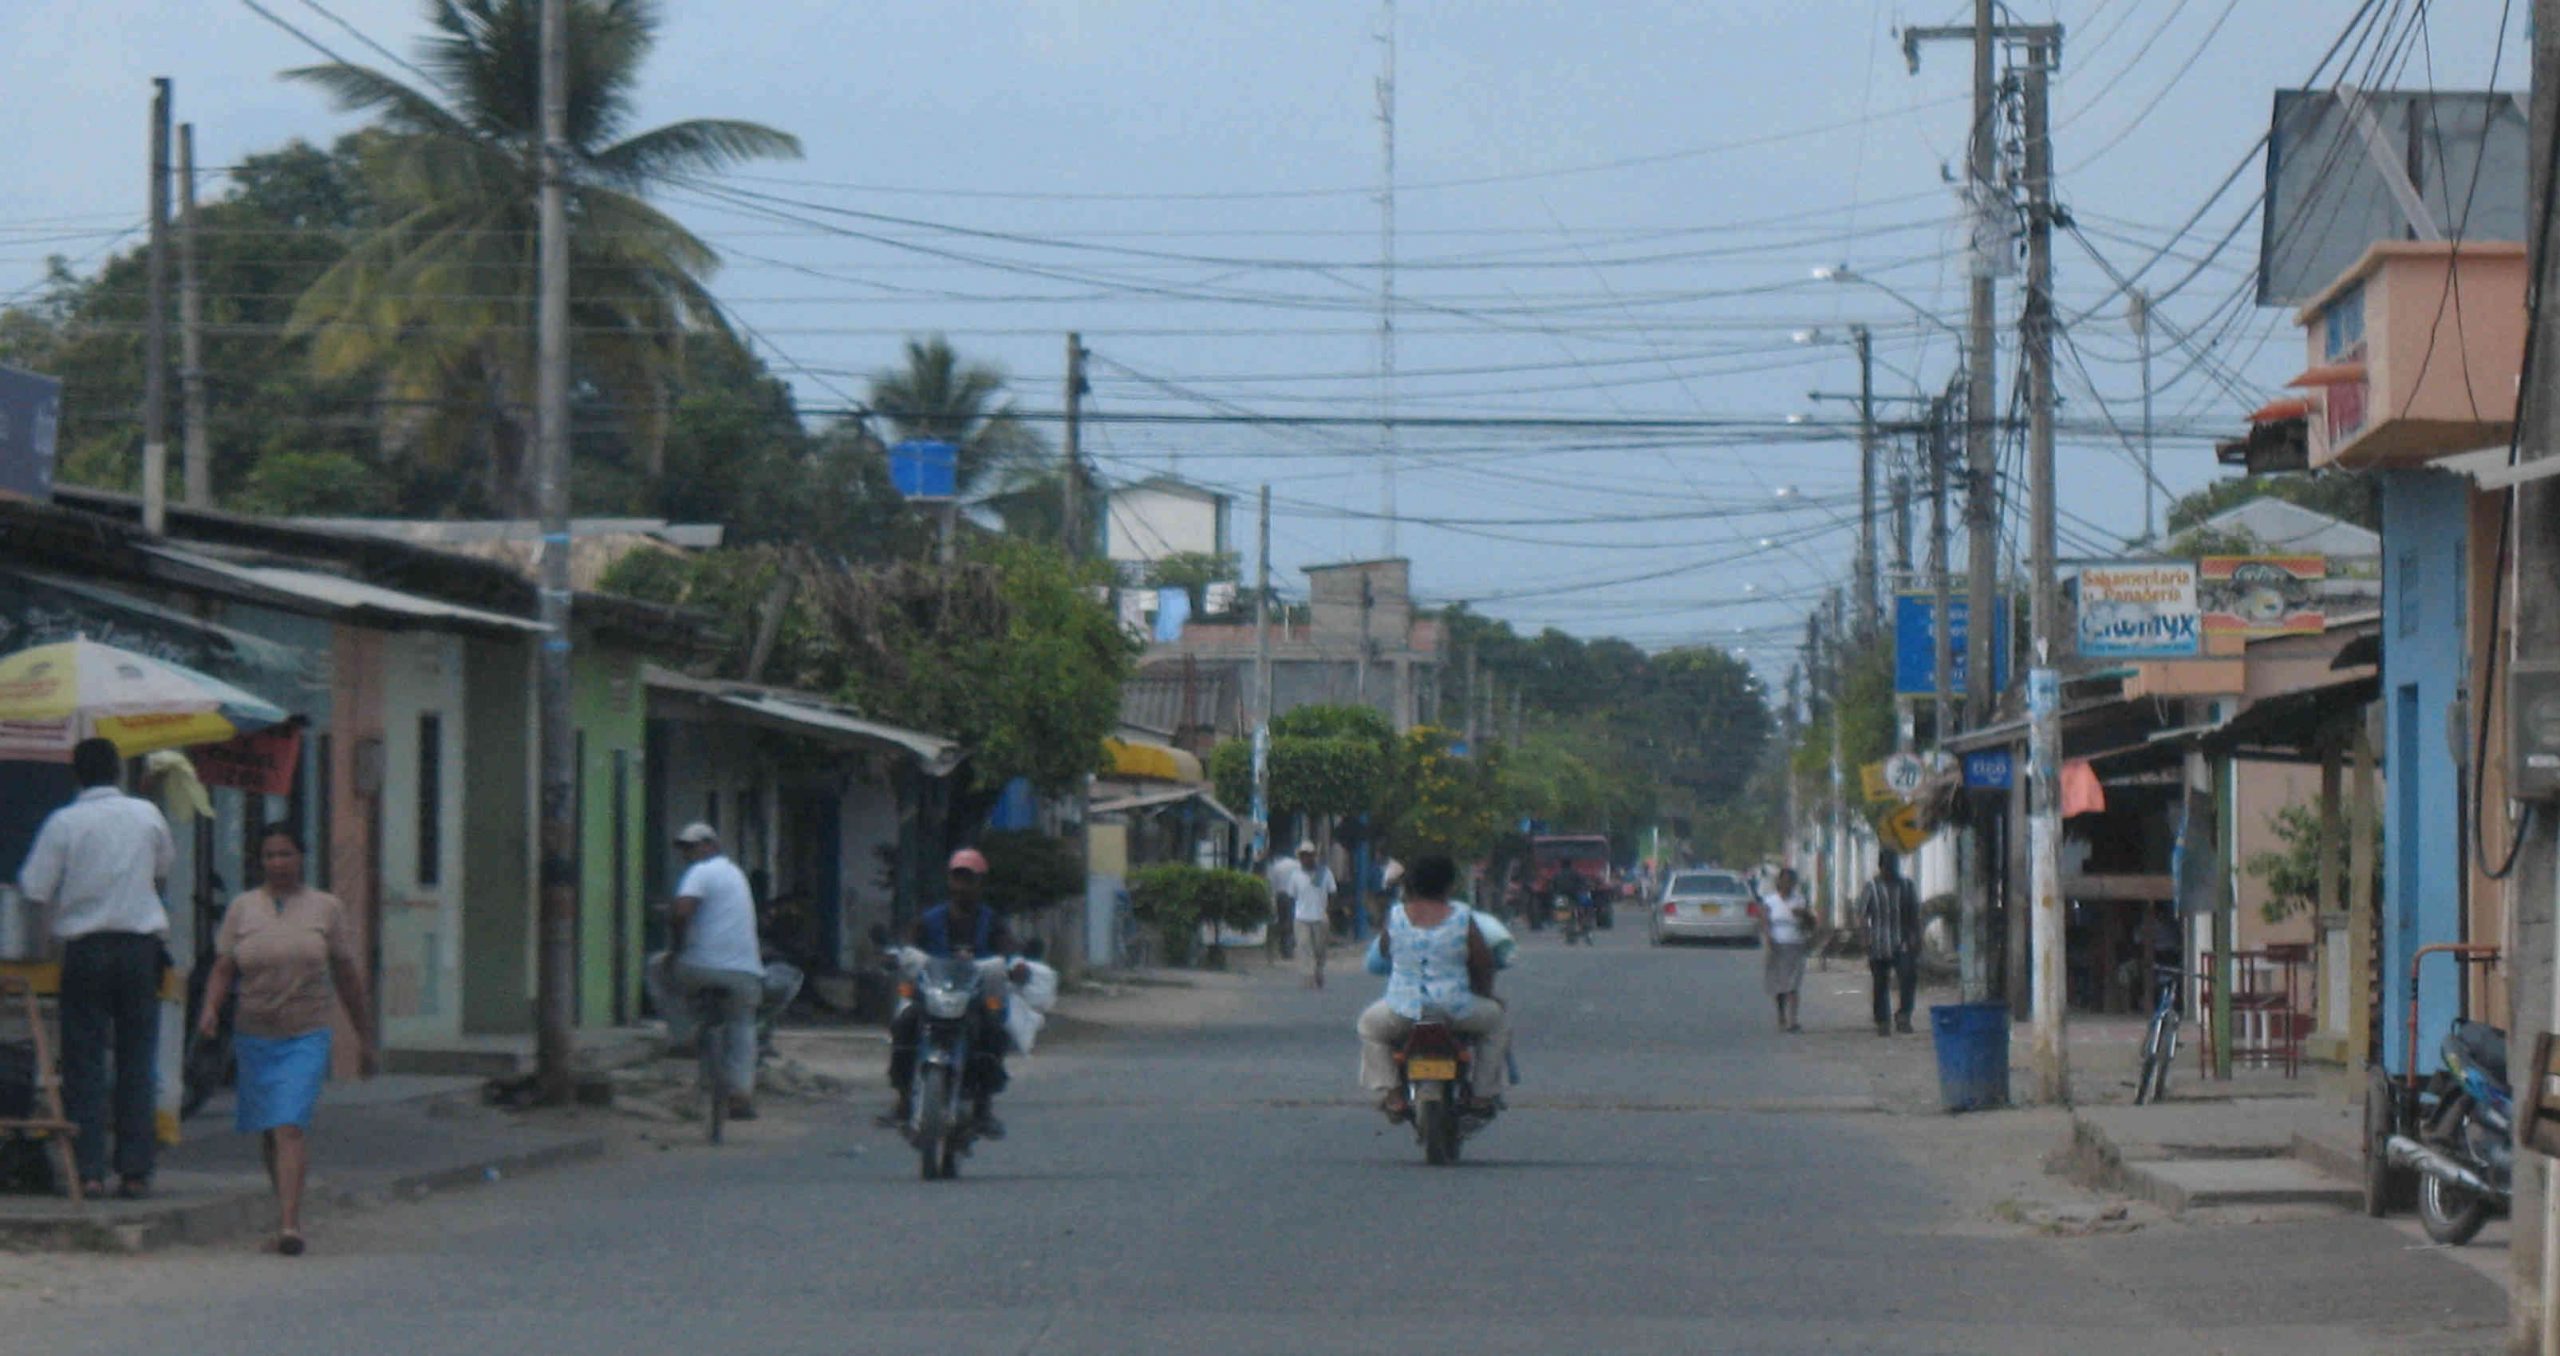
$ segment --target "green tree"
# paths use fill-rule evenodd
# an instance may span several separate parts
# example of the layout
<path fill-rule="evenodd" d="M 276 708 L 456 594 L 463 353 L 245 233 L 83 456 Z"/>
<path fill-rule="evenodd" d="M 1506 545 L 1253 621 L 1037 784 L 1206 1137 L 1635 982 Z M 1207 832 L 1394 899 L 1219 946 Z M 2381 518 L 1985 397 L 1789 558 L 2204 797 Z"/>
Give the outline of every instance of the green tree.
<path fill-rule="evenodd" d="M 1425 726 L 1410 730 L 1398 741 L 1387 813 L 1387 840 L 1392 851 L 1408 860 L 1427 853 L 1444 853 L 1461 862 L 1478 860 L 1490 852 L 1502 830 L 1503 793 L 1500 756 L 1491 749 L 1473 755 L 1454 752 L 1456 737 L 1451 731 Z"/>
<path fill-rule="evenodd" d="M 2292 803 L 2265 817 L 2268 826 L 2277 836 L 2283 847 L 2254 854 L 2244 864 L 2248 873 L 2265 883 L 2268 892 L 2261 911 L 2270 924 L 2297 913 L 2308 912 L 2318 906 L 2323 833 L 2317 806 Z M 2336 839 L 2325 844 L 2340 880 L 2349 878 L 2350 842 L 2343 823 Z M 2382 830 L 2377 810 L 2372 824 L 2377 848 L 2371 889 L 2378 900 L 2382 887 L 2380 842 Z"/>
<path fill-rule="evenodd" d="M 287 78 L 322 88 L 341 110 L 374 115 L 379 134 L 364 158 L 367 190 L 378 207 L 373 228 L 303 293 L 294 313 L 295 333 L 310 337 L 313 369 L 326 380 L 366 375 L 379 381 L 391 438 L 431 465 L 466 470 L 485 504 L 522 516 L 535 508 L 532 476 L 536 205 L 542 170 L 537 0 L 430 0 L 431 37 L 421 49 L 430 84 L 422 89 L 365 66 L 341 62 L 286 71 Z M 581 384 L 608 397 L 650 480 L 662 474 L 667 386 L 690 332 L 725 328 L 704 283 L 719 261 L 708 244 L 647 202 L 649 192 L 753 159 L 798 156 L 795 137 L 748 121 L 690 120 L 632 133 L 639 74 L 660 24 L 655 0 L 569 0 L 568 165 L 573 319 Z"/>
<path fill-rule="evenodd" d="M 870 381 L 869 404 L 890 426 L 894 441 L 929 440 L 951 444 L 956 450 L 956 481 L 963 498 L 988 491 L 1013 490 L 1040 479 L 1049 469 L 1046 443 L 1024 422 L 1005 395 L 1007 377 L 999 367 L 963 359 L 944 337 L 938 335 L 906 342 L 902 366 L 876 374 Z"/>

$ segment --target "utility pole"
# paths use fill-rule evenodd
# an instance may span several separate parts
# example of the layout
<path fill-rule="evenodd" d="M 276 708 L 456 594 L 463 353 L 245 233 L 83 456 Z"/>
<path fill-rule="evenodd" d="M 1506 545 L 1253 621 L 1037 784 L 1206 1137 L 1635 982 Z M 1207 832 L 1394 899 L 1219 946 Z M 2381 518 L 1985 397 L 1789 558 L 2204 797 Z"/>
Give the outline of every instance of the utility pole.
<path fill-rule="evenodd" d="M 2529 30 L 2533 35 L 2528 202 L 2534 205 L 2525 238 L 2535 243 L 2531 252 L 2527 368 L 2521 373 L 2516 450 L 2522 461 L 2537 463 L 2560 454 L 2560 406 L 2548 397 L 2560 387 L 2560 252 L 2552 249 L 2554 224 L 2545 216 L 2556 188 L 2548 182 L 2560 147 L 2560 0 L 2535 0 Z M 2513 912 L 2512 1003 L 2519 1049 L 2532 1050 L 2531 1030 L 2560 1031 L 2560 979 L 2554 967 L 2555 928 L 2560 922 L 2560 805 L 2545 801 L 2532 806 L 2508 890 Z M 2560 1193 L 2552 1158 L 2519 1151 L 2515 1187 L 2510 1350 L 2560 1355 L 2560 1220 Z M 2547 585 L 2560 568 L 2560 481 L 2541 478 L 2513 490 L 2513 571 L 2505 585 L 2514 602 L 2509 674 L 2560 660 L 2560 600 Z M 2494 697 L 2511 729 L 2521 720 L 2512 676 Z M 2514 1083 L 2520 1092 L 2539 1079 L 2524 1069 Z"/>
<path fill-rule="evenodd" d="M 1930 534 L 1928 566 L 1932 576 L 1933 610 L 1933 744 L 1942 747 L 1954 731 L 1951 551 L 1948 496 L 1948 416 L 1950 404 L 1959 397 L 1952 384 L 1949 393 L 1932 404 L 1928 436 L 1930 491 Z"/>
<path fill-rule="evenodd" d="M 1876 426 L 1874 409 L 1872 336 L 1868 327 L 1862 324 L 1850 327 L 1859 364 L 1860 450 L 1860 526 L 1855 599 L 1857 609 L 1854 633 L 1862 642 L 1875 636 L 1878 616 L 1877 571 Z"/>
<path fill-rule="evenodd" d="M 178 128 L 179 168 L 180 368 L 183 428 L 183 501 L 189 509 L 208 509 L 212 504 L 209 433 L 202 346 L 202 300 L 198 264 L 198 222 L 193 123 Z"/>
<path fill-rule="evenodd" d="M 2153 354 L 2150 336 L 2150 303 L 2148 294 L 2141 289 L 2128 289 L 2128 319 L 2139 344 L 2142 397 L 2141 424 L 2141 461 L 2144 478 L 2143 542 L 2148 546 L 2156 546 L 2156 482 L 2154 476 L 2154 439 L 2152 365 Z"/>
<path fill-rule="evenodd" d="M 1967 190 L 1972 240 L 1965 413 L 1966 483 L 1966 526 L 1969 546 L 1967 660 L 1964 723 L 1968 729 L 1986 722 L 1992 703 L 1993 588 L 1997 570 L 1996 359 L 1996 277 L 2002 232 L 1995 218 L 1997 126 L 1993 57 L 1997 38 L 2007 35 L 1994 22 L 1995 0 L 1974 0 L 1974 22 L 1968 27 L 1905 29 L 1905 58 L 1916 73 L 1921 42 L 1957 39 L 1971 43 L 1973 62 L 1972 126 L 1969 146 Z"/>
<path fill-rule="evenodd" d="M 1077 331 L 1066 335 L 1065 413 L 1062 446 L 1064 461 L 1064 500 L 1062 518 L 1065 551 L 1070 560 L 1080 560 L 1086 554 L 1083 530 L 1084 491 L 1081 452 L 1081 402 L 1089 387 L 1085 374 L 1086 351 Z"/>
<path fill-rule="evenodd" d="M 1363 568 L 1360 579 L 1360 616 L 1359 649 L 1356 664 L 1356 691 L 1358 704 L 1366 705 L 1369 700 L 1369 675 L 1371 662 L 1374 592 L 1370 574 Z"/>
<path fill-rule="evenodd" d="M 143 528 L 148 533 L 161 536 L 166 530 L 168 287 L 167 274 L 171 120 L 171 80 L 157 77 L 150 124 L 150 179 L 148 195 L 147 315 L 145 324 L 144 441 L 141 491 Z"/>
<path fill-rule="evenodd" d="M 1260 863 L 1271 842 L 1268 801 L 1269 730 L 1273 709 L 1272 684 L 1272 653 L 1269 617 L 1271 582 L 1270 539 L 1271 488 L 1267 483 L 1260 488 L 1258 515 L 1258 584 L 1255 603 L 1256 650 L 1253 755 L 1254 784 L 1252 813 L 1256 838 L 1254 860 Z"/>
<path fill-rule="evenodd" d="M 543 630 L 538 667 L 540 715 L 540 897 L 537 960 L 537 1080 L 544 1101 L 560 1106 L 573 1097 L 574 962 L 580 886 L 576 874 L 574 807 L 575 741 L 571 683 L 572 638 L 569 504 L 569 229 L 565 200 L 568 157 L 566 0 L 542 0 L 539 37 L 542 156 L 538 217 L 537 398 L 538 499 L 543 531 L 539 571 L 539 617 Z"/>
<path fill-rule="evenodd" d="M 2061 883 L 2058 771 L 2061 752 L 2059 596 L 2055 544 L 2056 533 L 2052 155 L 2048 95 L 2050 70 L 2059 57 L 2060 29 L 2055 25 L 2049 37 L 2040 32 L 2028 38 L 2023 94 L 2025 176 L 2028 201 L 2028 272 L 2022 334 L 2028 381 L 2029 582 L 2031 591 L 2028 705 L 2030 719 L 2029 872 L 2032 909 L 2032 1001 L 2035 1012 L 2032 1058 L 2040 1103 L 2066 1105 L 2070 1098 L 2065 1039 L 2065 922 Z"/>
<path fill-rule="evenodd" d="M 1835 928 L 1844 922 L 1848 863 L 1848 808 L 1843 753 L 1843 729 L 1848 666 L 1844 661 L 1844 600 L 1842 590 L 1835 586 L 1831 591 L 1830 674 L 1831 685 L 1830 738 L 1831 825 L 1830 918 Z"/>
<path fill-rule="evenodd" d="M 1382 69 L 1376 84 L 1377 112 L 1382 137 L 1382 172 L 1380 198 L 1379 345 L 1379 447 L 1382 499 L 1383 559 L 1397 557 L 1397 480 L 1395 285 L 1396 231 L 1396 0 L 1381 0 L 1379 39 L 1382 45 Z"/>

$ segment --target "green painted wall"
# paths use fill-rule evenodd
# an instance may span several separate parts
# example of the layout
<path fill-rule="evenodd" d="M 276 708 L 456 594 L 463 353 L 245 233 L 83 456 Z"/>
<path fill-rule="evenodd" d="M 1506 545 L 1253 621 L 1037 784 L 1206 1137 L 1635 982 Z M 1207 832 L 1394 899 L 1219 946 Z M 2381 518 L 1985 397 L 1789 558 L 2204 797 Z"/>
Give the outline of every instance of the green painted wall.
<path fill-rule="evenodd" d="M 639 1013 L 643 925 L 647 909 L 643 865 L 648 850 L 644 759 L 647 703 L 641 672 L 645 655 L 611 639 L 582 635 L 573 654 L 573 703 L 581 750 L 578 771 L 581 895 L 578 954 L 578 1018 L 583 1026 L 607 1026 L 635 1020 Z"/>

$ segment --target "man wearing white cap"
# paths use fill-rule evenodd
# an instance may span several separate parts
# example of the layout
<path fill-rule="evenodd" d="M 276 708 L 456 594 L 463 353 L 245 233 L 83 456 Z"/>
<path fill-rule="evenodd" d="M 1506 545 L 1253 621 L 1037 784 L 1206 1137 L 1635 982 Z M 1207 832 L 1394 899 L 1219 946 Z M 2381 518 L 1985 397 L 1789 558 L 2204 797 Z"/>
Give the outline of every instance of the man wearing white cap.
<path fill-rule="evenodd" d="M 1297 847 L 1297 869 L 1288 880 L 1293 919 L 1301 949 L 1306 953 L 1310 966 L 1309 987 L 1324 987 L 1324 970 L 1330 938 L 1329 902 L 1336 886 L 1331 868 L 1320 865 L 1315 843 L 1303 840 Z"/>
<path fill-rule="evenodd" d="M 722 851 L 716 829 L 697 821 L 677 834 L 677 847 L 690 864 L 676 889 L 671 918 L 671 972 L 683 1011 L 669 1014 L 672 1027 L 681 1031 L 687 1024 L 695 994 L 714 989 L 726 994 L 727 1020 L 717 1029 L 700 1032 L 700 1039 L 721 1042 L 723 1079 L 732 1120 L 755 1119 L 752 1098 L 756 1070 L 756 1015 L 762 999 L 763 967 L 752 889 L 744 873 Z"/>

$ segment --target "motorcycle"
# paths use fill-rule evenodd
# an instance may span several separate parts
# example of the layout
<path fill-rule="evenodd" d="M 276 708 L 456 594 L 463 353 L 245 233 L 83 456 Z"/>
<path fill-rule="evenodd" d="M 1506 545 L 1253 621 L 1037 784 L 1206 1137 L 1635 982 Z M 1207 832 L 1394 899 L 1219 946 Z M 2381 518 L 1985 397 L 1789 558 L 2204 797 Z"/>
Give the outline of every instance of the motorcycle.
<path fill-rule="evenodd" d="M 1499 1111 L 1469 1111 L 1467 1094 L 1477 1053 L 1474 1042 L 1458 1034 L 1444 1012 L 1426 1011 L 1393 1056 L 1406 1092 L 1410 1121 L 1429 1165 L 1446 1166 L 1457 1163 L 1463 1141 L 1487 1128 Z"/>
<path fill-rule="evenodd" d="M 921 1011 L 915 1064 L 906 1094 L 909 1114 L 900 1131 L 918 1151 L 923 1180 L 956 1179 L 960 1160 L 981 1136 L 975 1110 L 979 1095 L 977 1085 L 988 1042 L 1005 1038 L 995 1022 L 1004 1008 L 1005 962 L 996 958 L 981 960 L 965 956 L 935 958 L 913 949 L 899 952 L 901 1001 L 915 1004 Z"/>
<path fill-rule="evenodd" d="M 2394 1167 L 2413 1169 L 2420 1175 L 2418 1205 L 2423 1227 L 2433 1242 L 2458 1247 L 2477 1235 L 2493 1211 L 2504 1212 L 2511 1204 L 2514 1100 L 2507 1076 L 2507 1034 L 2486 1024 L 2457 1019 L 2441 1044 L 2443 1065 L 2417 1097 L 2415 1135 L 2391 1134 L 2386 1143 L 2387 1162 Z"/>

